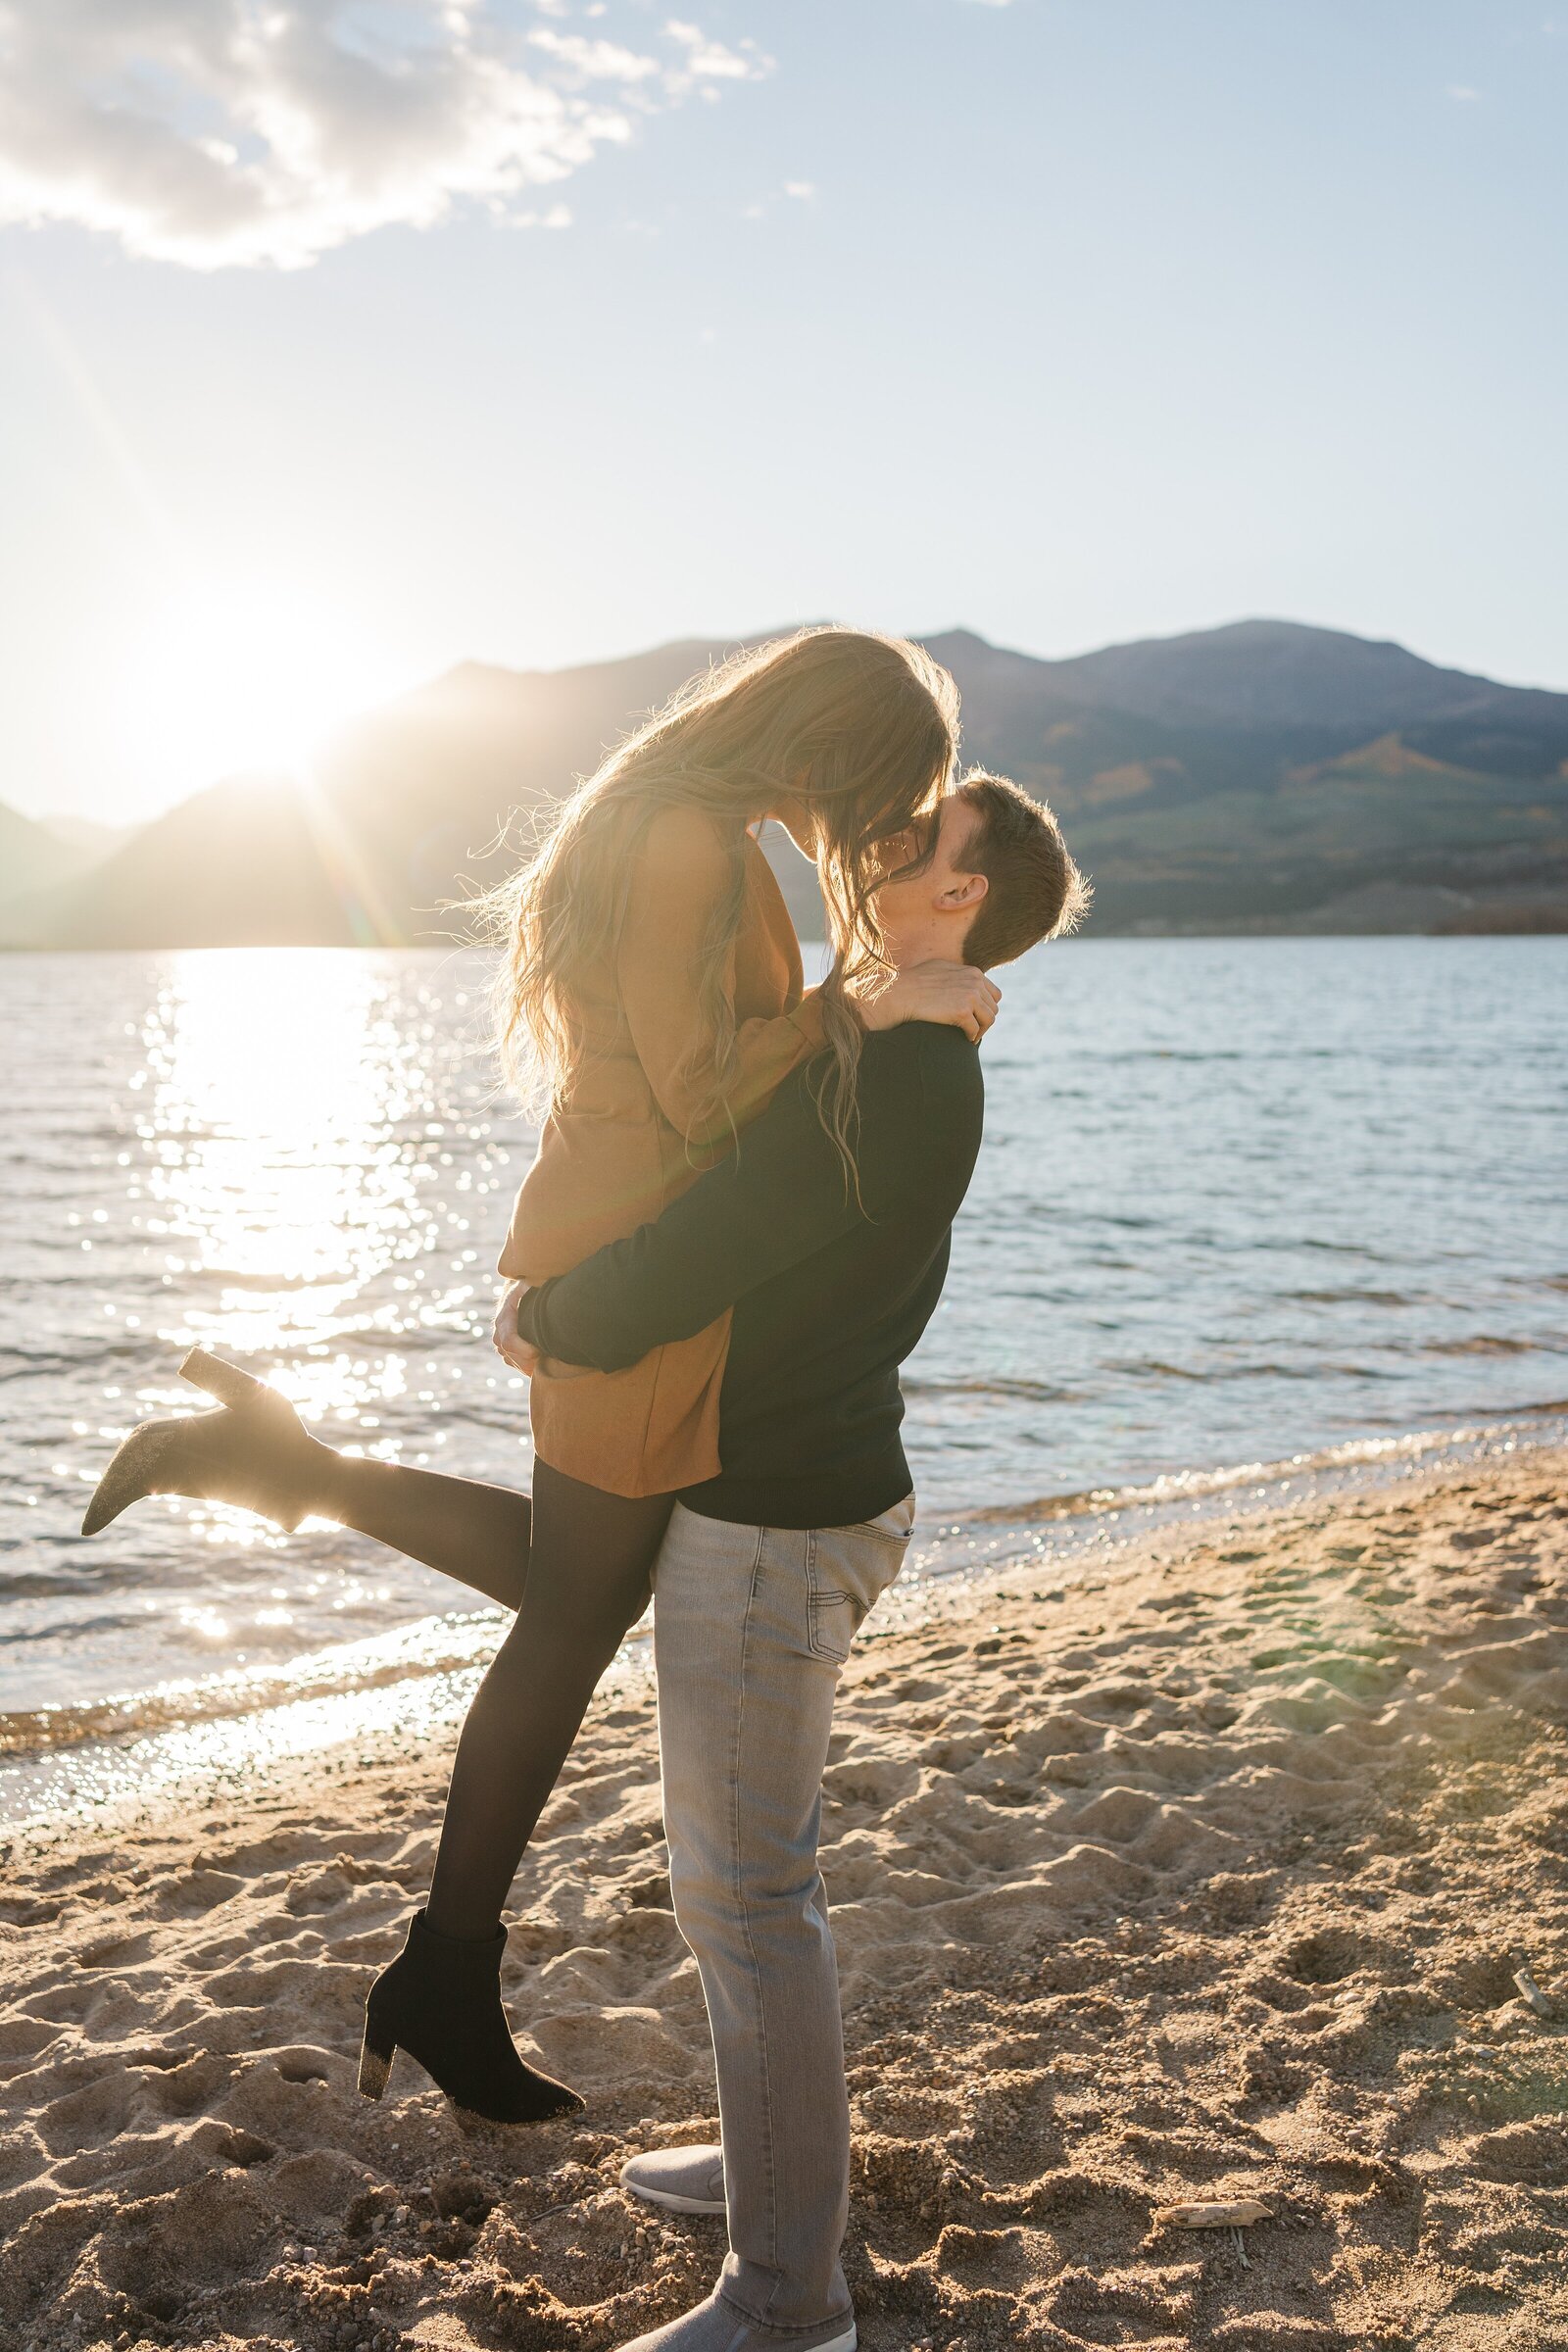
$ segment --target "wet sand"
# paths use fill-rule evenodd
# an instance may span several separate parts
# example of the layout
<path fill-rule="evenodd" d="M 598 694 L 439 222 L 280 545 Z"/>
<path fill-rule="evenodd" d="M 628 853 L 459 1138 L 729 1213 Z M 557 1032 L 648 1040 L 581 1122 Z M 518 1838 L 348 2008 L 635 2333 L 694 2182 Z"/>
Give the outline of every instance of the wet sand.
<path fill-rule="evenodd" d="M 857 2133 L 849 2268 L 866 2352 L 1216 2348 L 1214 2352 L 1557 2352 L 1568 2328 L 1568 1455 L 1535 1452 L 1184 1534 L 1166 1529 L 1066 1583 L 1034 1566 L 937 1593 L 921 1621 L 867 1631 L 846 1675 L 825 1804 L 824 1857 L 840 1947 Z M 449 1751 L 395 1736 L 192 1793 L 189 1811 L 13 1838 L 0 1906 L 0 2341 L 23 2352 L 135 2345 L 600 2352 L 698 2300 L 721 2258 L 717 2223 L 661 2219 L 618 2191 L 616 2168 L 632 2148 L 717 2135 L 700 1989 L 668 1908 L 650 1693 L 634 1685 L 599 1703 L 515 1888 L 505 1987 L 521 2045 L 585 2092 L 584 2115 L 514 2132 L 460 2119 L 404 2057 L 379 2108 L 354 2088 L 361 2001 L 427 1882 Z M 1247 2196 L 1270 2210 L 1243 2230 L 1190 2231 L 1153 2219 L 1173 2202 Z M 1526 1966 L 1555 2014 L 1538 2016 L 1513 1984 Z"/>

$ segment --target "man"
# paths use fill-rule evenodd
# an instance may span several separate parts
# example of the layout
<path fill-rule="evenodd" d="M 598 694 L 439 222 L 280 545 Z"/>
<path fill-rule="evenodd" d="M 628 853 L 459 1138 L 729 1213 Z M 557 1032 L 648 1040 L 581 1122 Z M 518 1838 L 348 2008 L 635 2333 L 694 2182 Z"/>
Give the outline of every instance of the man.
<path fill-rule="evenodd" d="M 978 1051 L 958 1029 L 914 1023 L 865 1039 L 853 1172 L 820 1121 L 808 1067 L 789 1079 L 727 1162 L 708 1173 L 658 1220 L 523 1297 L 516 1319 L 523 1350 L 611 1371 L 734 1308 L 720 1408 L 720 1475 L 681 1494 L 655 1571 L 655 1637 L 664 1810 L 675 1916 L 700 1968 L 713 2041 L 723 2146 L 634 2157 L 622 2173 L 628 2188 L 673 2210 L 728 2211 L 729 2252 L 712 2295 L 622 2352 L 851 2352 L 858 2338 L 839 2254 L 848 2214 L 849 2118 L 834 1952 L 816 1856 L 821 1789 L 837 1678 L 862 1618 L 901 1567 L 914 1517 L 897 1374 L 938 1303 L 951 1233 L 980 1144 L 983 1099 Z M 878 892 L 877 912 L 894 965 L 943 959 L 989 968 L 1072 926 L 1088 898 L 1051 814 L 1004 780 L 976 774 L 946 798 L 928 840 L 907 842 Z"/>

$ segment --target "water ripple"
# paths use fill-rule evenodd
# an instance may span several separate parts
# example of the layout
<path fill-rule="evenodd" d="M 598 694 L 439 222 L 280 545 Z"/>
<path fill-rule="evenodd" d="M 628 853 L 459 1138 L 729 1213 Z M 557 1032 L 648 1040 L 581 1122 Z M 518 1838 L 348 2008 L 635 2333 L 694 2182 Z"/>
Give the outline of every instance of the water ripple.
<path fill-rule="evenodd" d="M 921 1494 L 923 1534 L 914 1572 L 1019 1526 L 1063 1527 L 1131 1494 L 1194 1495 L 1235 1472 L 1490 1423 L 1543 1421 L 1568 1392 L 1561 1201 L 1568 1187 L 1560 1029 L 1568 941 L 1074 942 L 1016 966 L 985 1054 L 991 1132 L 955 1242 L 949 1292 L 908 1372 L 906 1436 Z M 16 1740 L 129 1739 L 145 1692 L 174 1717 L 294 1690 L 329 1712 L 331 1659 L 449 1619 L 462 1590 L 339 1529 L 309 1524 L 290 1540 L 217 1504 L 149 1503 L 89 1547 L 75 1538 L 83 1500 L 119 1433 L 147 1414 L 199 1405 L 175 1377 L 179 1351 L 196 1339 L 249 1358 L 339 1443 L 506 1483 L 526 1484 L 531 1462 L 523 1389 L 488 1347 L 495 1256 L 533 1135 L 498 1102 L 478 1039 L 488 969 L 476 955 L 239 950 L 234 953 L 0 958 L 0 1079 L 7 1110 L 0 1173 L 8 1232 L 0 1331 L 0 1732 Z M 421 1679 L 451 1694 L 474 1667 L 441 1636 Z"/>

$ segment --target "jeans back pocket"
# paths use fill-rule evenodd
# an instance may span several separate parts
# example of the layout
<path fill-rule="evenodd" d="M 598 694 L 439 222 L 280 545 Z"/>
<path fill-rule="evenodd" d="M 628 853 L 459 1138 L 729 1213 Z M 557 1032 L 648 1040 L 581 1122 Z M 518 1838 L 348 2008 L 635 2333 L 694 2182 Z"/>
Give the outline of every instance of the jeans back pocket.
<path fill-rule="evenodd" d="M 879 1596 L 894 1582 L 904 1563 L 914 1519 L 912 1495 L 876 1520 L 853 1526 L 813 1530 L 808 1537 L 808 1644 L 812 1655 L 841 1665 L 847 1659 L 857 1632 Z"/>

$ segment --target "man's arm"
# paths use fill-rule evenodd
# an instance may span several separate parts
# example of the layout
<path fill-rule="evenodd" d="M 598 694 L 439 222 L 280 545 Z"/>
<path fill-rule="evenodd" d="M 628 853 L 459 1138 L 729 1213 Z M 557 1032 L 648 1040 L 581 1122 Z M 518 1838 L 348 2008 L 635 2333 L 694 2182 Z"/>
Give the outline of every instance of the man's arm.
<path fill-rule="evenodd" d="M 519 1335 L 555 1359 L 612 1371 L 633 1363 L 657 1345 L 700 1332 L 745 1295 L 867 1221 L 916 1213 L 938 1231 L 950 1223 L 963 1197 L 978 1148 L 983 1099 L 977 1053 L 957 1030 L 911 1022 L 867 1042 L 862 1054 L 858 1149 L 859 1200 L 818 1114 L 808 1067 L 794 1074 L 744 1137 L 739 1153 L 707 1173 L 658 1219 L 525 1296 L 517 1315 Z"/>

